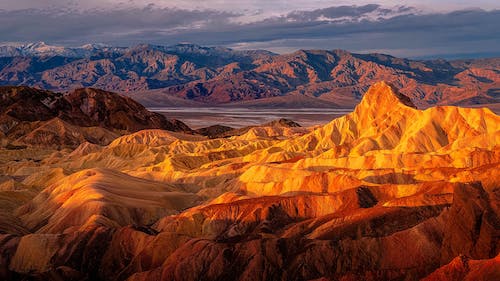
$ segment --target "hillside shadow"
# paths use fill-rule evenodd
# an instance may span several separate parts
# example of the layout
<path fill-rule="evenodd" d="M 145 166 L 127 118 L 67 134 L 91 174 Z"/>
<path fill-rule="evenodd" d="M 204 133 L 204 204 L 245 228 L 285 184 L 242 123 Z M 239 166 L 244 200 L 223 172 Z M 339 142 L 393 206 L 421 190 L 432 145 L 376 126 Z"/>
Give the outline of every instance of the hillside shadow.
<path fill-rule="evenodd" d="M 389 174 L 368 176 L 364 178 L 362 178 L 362 180 L 370 183 L 379 184 L 416 184 L 420 182 L 414 178 L 414 175 L 401 173 L 387 173 Z"/>

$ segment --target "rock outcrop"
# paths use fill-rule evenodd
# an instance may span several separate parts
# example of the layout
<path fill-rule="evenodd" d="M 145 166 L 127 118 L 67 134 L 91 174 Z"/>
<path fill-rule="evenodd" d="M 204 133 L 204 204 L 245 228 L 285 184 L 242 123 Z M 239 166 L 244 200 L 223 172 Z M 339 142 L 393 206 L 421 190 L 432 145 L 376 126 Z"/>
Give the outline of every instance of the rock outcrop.
<path fill-rule="evenodd" d="M 162 115 L 150 112 L 140 104 L 129 98 L 113 93 L 95 89 L 78 89 L 66 94 L 62 94 L 25 87 L 0 87 L 0 131 L 8 138 L 15 143 L 45 146 L 57 145 L 62 146 L 74 146 L 86 141 L 98 144 L 108 144 L 119 135 L 138 131 L 144 129 L 155 128 L 176 131 L 191 132 L 190 128 L 178 120 L 168 120 Z"/>

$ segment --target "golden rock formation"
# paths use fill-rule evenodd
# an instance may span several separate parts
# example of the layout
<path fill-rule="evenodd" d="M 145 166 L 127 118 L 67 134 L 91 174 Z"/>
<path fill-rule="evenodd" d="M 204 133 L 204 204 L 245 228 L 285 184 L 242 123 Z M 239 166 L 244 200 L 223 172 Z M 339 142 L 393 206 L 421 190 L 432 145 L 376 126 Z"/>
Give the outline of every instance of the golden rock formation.
<path fill-rule="evenodd" d="M 282 127 L 272 125 L 252 128 L 242 135 L 215 139 L 155 129 L 144 130 L 116 138 L 107 145 L 90 144 L 82 139 L 77 149 L 37 148 L 31 146 L 0 150 L 1 171 L 5 175 L 0 178 L 0 278 L 14 280 L 18 277 L 69 280 L 274 280 L 451 280 L 499 280 L 498 257 L 500 250 L 500 117 L 486 109 L 469 109 L 454 107 L 436 107 L 418 110 L 411 101 L 386 82 L 378 82 L 371 87 L 353 112 L 318 128 Z"/>

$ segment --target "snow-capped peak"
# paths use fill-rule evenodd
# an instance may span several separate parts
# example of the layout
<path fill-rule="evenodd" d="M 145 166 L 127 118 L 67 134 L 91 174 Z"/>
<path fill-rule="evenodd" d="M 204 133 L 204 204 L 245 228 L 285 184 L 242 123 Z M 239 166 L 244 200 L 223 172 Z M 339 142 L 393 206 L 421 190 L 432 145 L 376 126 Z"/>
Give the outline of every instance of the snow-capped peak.
<path fill-rule="evenodd" d="M 38 42 L 30 43 L 10 43 L 0 44 L 0 57 L 15 56 L 53 56 L 76 57 L 85 57 L 91 55 L 94 51 L 106 48 L 106 45 L 102 44 L 86 44 L 82 46 L 78 47 L 69 47 L 54 45 L 50 45 L 42 41 Z"/>

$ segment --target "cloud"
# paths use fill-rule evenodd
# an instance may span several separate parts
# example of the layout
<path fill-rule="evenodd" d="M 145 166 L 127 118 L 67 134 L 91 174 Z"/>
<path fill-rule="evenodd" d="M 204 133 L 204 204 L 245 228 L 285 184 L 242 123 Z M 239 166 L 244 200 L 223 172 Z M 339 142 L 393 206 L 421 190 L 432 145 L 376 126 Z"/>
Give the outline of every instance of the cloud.
<path fill-rule="evenodd" d="M 349 17 L 354 18 L 373 12 L 380 8 L 380 5 L 374 4 L 369 4 L 362 6 L 344 6 L 330 7 L 321 9 L 317 9 L 312 11 L 296 11 L 289 13 L 286 17 L 286 19 L 290 19 L 298 21 L 313 21 L 325 19 L 336 19 Z"/>
<path fill-rule="evenodd" d="M 127 8 L 106 10 L 96 9 L 84 10 L 66 9 L 26 9 L 9 11 L 0 9 L 0 37 L 3 41 L 12 42 L 16 41 L 21 42 L 44 41 L 58 43 L 73 44 L 86 42 L 129 43 L 141 41 L 147 37 L 167 35 L 186 30 L 196 30 L 209 25 L 217 25 L 224 24 L 229 18 L 241 15 L 234 13 L 211 10 L 190 10 L 171 8 L 159 8 L 152 4 L 140 8 Z"/>
<path fill-rule="evenodd" d="M 400 14 L 400 9 L 389 12 L 398 15 L 376 19 L 365 18 L 366 13 L 360 13 L 357 18 L 350 13 L 350 18 L 344 21 L 336 22 L 317 20 L 310 20 L 315 17 L 306 15 L 302 21 L 288 21 L 286 17 L 249 24 L 224 32 L 225 38 L 219 37 L 219 43 L 224 44 L 239 37 L 239 42 L 233 42 L 232 46 L 260 47 L 278 51 L 283 50 L 287 51 L 299 48 L 316 48 L 321 49 L 340 48 L 361 52 L 382 50 L 395 55 L 411 57 L 434 57 L 439 56 L 450 57 L 462 54 L 468 56 L 500 55 L 500 34 L 497 30 L 500 25 L 500 10 L 487 11 L 476 9 L 441 13 L 425 14 L 412 12 Z M 413 10 L 405 8 L 405 12 Z"/>
<path fill-rule="evenodd" d="M 474 9 L 446 12 L 427 12 L 407 6 L 384 7 L 378 4 L 368 4 L 360 6 L 347 5 L 307 10 L 296 10 L 273 16 L 257 17 L 253 20 L 247 20 L 257 15 L 268 15 L 266 11 L 249 10 L 240 12 L 209 9 L 193 9 L 162 7 L 151 5 L 140 7 L 121 6 L 113 9 L 76 9 L 72 8 L 42 9 L 0 10 L 0 39 L 9 42 L 21 42 L 44 41 L 56 44 L 76 45 L 86 43 L 103 43 L 124 46 L 140 43 L 165 44 L 173 44 L 186 41 L 206 45 L 223 45 L 238 48 L 263 48 L 281 52 L 304 48 L 329 49 L 340 48 L 358 52 L 381 51 L 395 55 L 409 57 L 456 56 L 465 55 L 469 56 L 500 55 L 500 34 L 497 29 L 500 24 L 500 10 L 488 10 Z"/>

